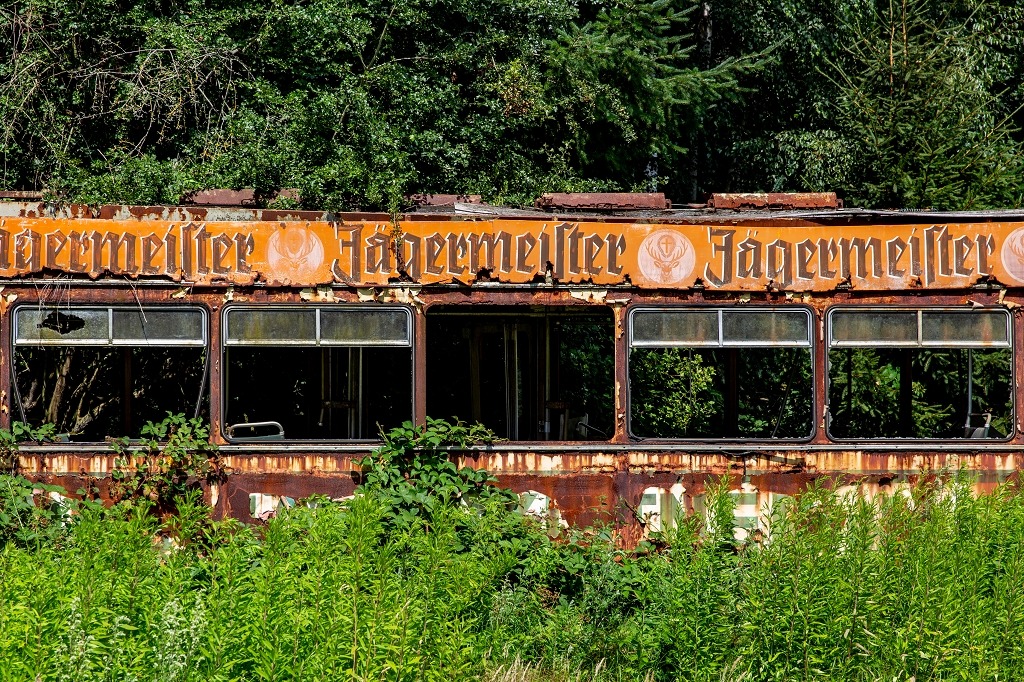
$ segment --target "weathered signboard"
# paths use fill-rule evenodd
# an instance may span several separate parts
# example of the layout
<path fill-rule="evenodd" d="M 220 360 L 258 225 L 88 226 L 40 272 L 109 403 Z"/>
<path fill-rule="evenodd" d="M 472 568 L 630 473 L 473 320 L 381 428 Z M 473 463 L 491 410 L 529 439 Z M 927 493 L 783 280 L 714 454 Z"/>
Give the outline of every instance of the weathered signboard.
<path fill-rule="evenodd" d="M 627 283 L 646 288 L 689 288 L 699 284 L 707 288 L 733 291 L 774 289 L 785 291 L 832 290 L 842 283 L 856 289 L 951 288 L 968 286 L 983 278 L 994 278 L 1007 285 L 1024 284 L 1024 223 L 980 223 L 836 226 L 808 225 L 761 227 L 658 223 L 571 222 L 519 219 L 411 221 L 269 222 L 214 221 L 194 222 L 43 218 L 7 219 L 0 224 L 0 276 L 8 278 L 50 272 L 166 278 L 203 284 L 244 284 L 259 281 L 280 285 L 305 286 L 332 283 L 378 285 L 399 280 L 424 284 L 483 279 L 507 282 L 551 281 L 607 285 Z"/>

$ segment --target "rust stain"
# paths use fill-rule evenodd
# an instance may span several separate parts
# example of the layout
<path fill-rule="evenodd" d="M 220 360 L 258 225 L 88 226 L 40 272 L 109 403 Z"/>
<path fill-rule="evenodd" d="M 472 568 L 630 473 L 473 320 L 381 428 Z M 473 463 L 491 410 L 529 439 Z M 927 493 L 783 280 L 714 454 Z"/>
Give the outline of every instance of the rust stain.
<path fill-rule="evenodd" d="M 717 209 L 747 210 L 758 209 L 837 209 L 842 207 L 842 202 L 834 192 L 828 192 L 816 193 L 808 192 L 806 193 L 721 193 L 713 194 L 707 206 Z"/>
<path fill-rule="evenodd" d="M 599 210 L 636 210 L 640 209 L 661 210 L 671 208 L 671 201 L 662 193 L 544 193 L 534 204 L 540 209 L 561 209 L 578 210 L 582 209 Z"/>

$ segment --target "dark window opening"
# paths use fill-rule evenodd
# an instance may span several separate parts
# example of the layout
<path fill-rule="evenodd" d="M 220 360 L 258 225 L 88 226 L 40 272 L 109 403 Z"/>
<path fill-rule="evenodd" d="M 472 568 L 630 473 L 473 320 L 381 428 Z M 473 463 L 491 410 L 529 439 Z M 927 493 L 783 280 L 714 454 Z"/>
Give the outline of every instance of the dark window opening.
<path fill-rule="evenodd" d="M 226 314 L 224 381 L 226 435 L 234 440 L 367 440 L 412 418 L 412 353 L 410 312 L 403 308 L 357 309 L 353 308 L 230 308 Z"/>
<path fill-rule="evenodd" d="M 675 439 L 692 438 L 797 439 L 810 437 L 813 430 L 813 372 L 810 317 L 806 310 L 658 309 L 637 309 L 630 317 L 630 432 L 637 437 Z"/>
<path fill-rule="evenodd" d="M 1013 433 L 1012 364 L 1008 315 L 1002 310 L 964 311 L 900 310 L 834 311 L 830 319 L 829 384 L 829 434 L 836 438 L 1002 439 Z"/>
<path fill-rule="evenodd" d="M 72 307 L 53 308 L 23 307 L 15 312 L 14 349 L 14 387 L 17 418 L 35 425 L 53 423 L 61 439 L 78 442 L 100 442 L 110 437 L 139 437 L 147 421 L 159 421 L 171 413 L 181 413 L 189 417 L 209 418 L 206 378 L 208 373 L 205 319 L 201 310 L 176 309 Z"/>
<path fill-rule="evenodd" d="M 463 307 L 430 311 L 427 320 L 427 413 L 432 417 L 460 419 L 484 424 L 502 438 L 516 440 L 609 440 L 614 432 L 614 363 L 613 318 L 610 310 L 578 312 L 556 307 L 540 312 L 526 312 L 510 308 L 468 314 Z"/>

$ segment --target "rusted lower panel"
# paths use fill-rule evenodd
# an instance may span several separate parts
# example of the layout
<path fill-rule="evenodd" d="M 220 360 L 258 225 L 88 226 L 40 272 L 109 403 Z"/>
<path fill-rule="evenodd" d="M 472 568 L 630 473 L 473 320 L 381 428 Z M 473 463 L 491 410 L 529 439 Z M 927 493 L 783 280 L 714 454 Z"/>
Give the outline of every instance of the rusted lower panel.
<path fill-rule="evenodd" d="M 799 494 L 815 481 L 868 495 L 897 491 L 918 477 L 940 475 L 963 468 L 978 475 L 977 492 L 991 491 L 1000 482 L 1017 475 L 1021 462 L 1019 454 L 1007 446 L 996 452 L 953 452 L 938 449 L 898 450 L 818 450 L 794 449 L 752 454 L 740 450 L 695 452 L 683 449 L 656 453 L 641 448 L 592 452 L 574 451 L 572 443 L 554 443 L 527 450 L 490 450 L 469 452 L 458 459 L 461 464 L 487 469 L 496 475 L 500 484 L 520 493 L 541 494 L 546 500 L 547 514 L 563 523 L 585 526 L 596 523 L 612 524 L 623 544 L 632 545 L 667 521 L 649 518 L 675 508 L 686 514 L 702 513 L 707 487 L 724 479 L 736 496 L 738 522 L 753 527 L 768 524 L 770 507 L 784 497 Z M 286 452 L 264 449 L 245 451 L 238 446 L 226 448 L 223 460 L 230 473 L 225 482 L 207 489 L 207 498 L 220 515 L 248 521 L 266 517 L 265 500 L 302 499 L 316 494 L 336 499 L 352 495 L 358 484 L 357 460 L 370 451 L 301 451 L 301 447 Z M 114 454 L 101 452 L 69 454 L 29 451 L 21 456 L 21 472 L 35 479 L 63 485 L 68 490 L 88 489 L 106 498 Z M 649 496 L 660 501 L 663 511 L 644 503 Z"/>
<path fill-rule="evenodd" d="M 554 209 L 577 210 L 641 210 L 645 209 L 656 210 L 663 210 L 671 207 L 671 203 L 663 193 L 546 193 L 536 200 L 535 205 L 539 208 L 549 210 Z"/>
<path fill-rule="evenodd" d="M 724 193 L 712 194 L 708 206 L 717 209 L 747 210 L 768 209 L 784 209 L 788 210 L 809 209 L 835 209 L 843 207 L 835 192 L 824 192 L 822 193 Z"/>

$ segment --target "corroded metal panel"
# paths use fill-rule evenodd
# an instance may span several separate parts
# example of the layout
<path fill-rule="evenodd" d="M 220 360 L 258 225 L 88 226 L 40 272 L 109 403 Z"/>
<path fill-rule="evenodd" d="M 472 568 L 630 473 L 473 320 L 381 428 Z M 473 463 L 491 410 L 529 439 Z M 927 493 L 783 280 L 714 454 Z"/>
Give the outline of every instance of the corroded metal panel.
<path fill-rule="evenodd" d="M 672 202 L 662 193 L 545 193 L 534 202 L 537 207 L 545 209 L 560 209 L 577 210 L 581 209 L 614 210 L 646 209 L 659 210 L 669 208 Z"/>
<path fill-rule="evenodd" d="M 842 202 L 834 192 L 805 192 L 801 193 L 717 193 L 712 195 L 708 203 L 709 207 L 717 209 L 750 210 L 755 209 L 837 209 L 842 207 Z"/>

